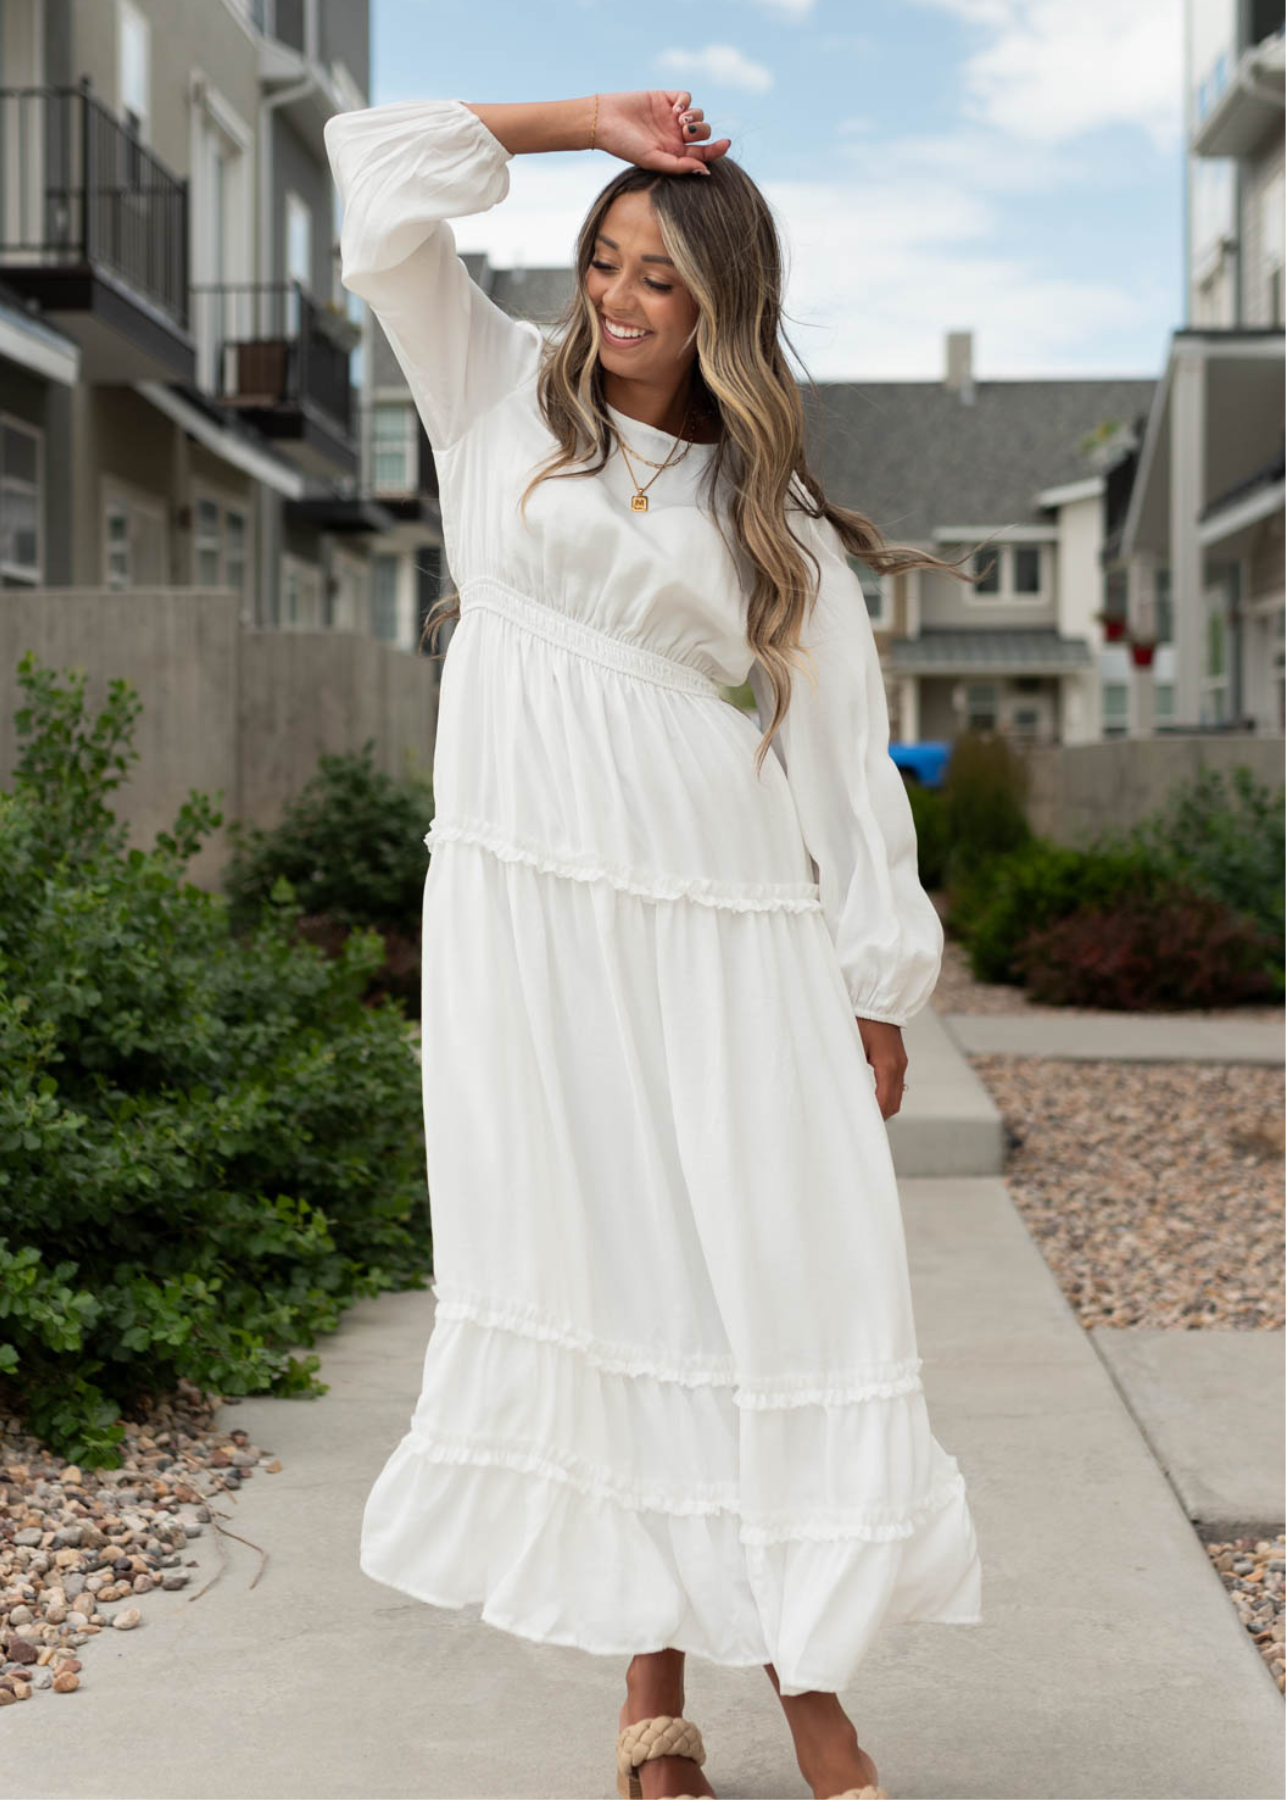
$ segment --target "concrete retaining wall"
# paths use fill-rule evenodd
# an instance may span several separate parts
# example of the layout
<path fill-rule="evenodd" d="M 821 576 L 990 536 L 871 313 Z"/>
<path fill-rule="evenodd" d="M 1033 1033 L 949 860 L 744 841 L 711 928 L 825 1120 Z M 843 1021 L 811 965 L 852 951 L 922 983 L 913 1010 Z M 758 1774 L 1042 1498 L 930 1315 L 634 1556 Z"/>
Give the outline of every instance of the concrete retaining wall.
<path fill-rule="evenodd" d="M 91 718 L 103 707 L 110 681 L 121 677 L 136 687 L 142 706 L 132 742 L 140 758 L 110 803 L 130 827 L 130 843 L 149 848 L 158 830 L 168 827 L 192 787 L 214 796 L 226 822 L 189 867 L 192 881 L 217 889 L 228 854 L 226 823 L 240 817 L 268 827 L 315 772 L 321 753 L 354 751 L 374 737 L 376 765 L 390 774 L 431 775 L 440 662 L 350 632 L 262 632 L 240 622 L 238 597 L 227 591 L 178 590 L 37 590 L 0 593 L 0 788 L 8 787 L 20 750 L 13 714 L 26 698 L 16 679 L 17 664 L 28 650 L 63 675 L 74 666 L 87 670 L 86 703 Z"/>
<path fill-rule="evenodd" d="M 1192 781 L 1200 767 L 1209 767 L 1228 775 L 1238 765 L 1248 765 L 1258 781 L 1277 787 L 1283 782 L 1284 739 L 1280 736 L 1175 734 L 1152 738 L 1118 738 L 1090 744 L 1032 747 L 1023 752 L 1029 775 L 1028 818 L 1035 832 L 1071 846 L 1082 846 L 1103 829 L 1126 829 L 1162 806 L 1176 786 Z"/>

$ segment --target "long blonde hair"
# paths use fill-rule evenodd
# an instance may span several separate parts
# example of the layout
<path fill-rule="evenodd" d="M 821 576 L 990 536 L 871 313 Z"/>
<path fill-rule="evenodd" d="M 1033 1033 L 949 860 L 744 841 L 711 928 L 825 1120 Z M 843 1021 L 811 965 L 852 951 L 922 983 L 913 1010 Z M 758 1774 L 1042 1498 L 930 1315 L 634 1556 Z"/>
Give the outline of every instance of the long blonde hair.
<path fill-rule="evenodd" d="M 720 534 L 754 571 L 746 612 L 746 639 L 774 685 L 775 711 L 755 754 L 757 770 L 790 704 L 790 666 L 798 666 L 803 626 L 821 577 L 817 559 L 788 526 L 789 506 L 833 525 L 845 549 L 881 575 L 929 568 L 971 583 L 979 577 L 962 569 L 978 545 L 953 562 L 919 548 L 888 542 L 869 517 L 828 499 L 804 456 L 804 412 L 800 389 L 783 353 L 781 248 L 774 217 L 761 191 L 740 166 L 726 155 L 708 164 L 709 178 L 673 175 L 628 165 L 599 192 L 577 235 L 574 290 L 543 349 L 537 380 L 538 400 L 556 448 L 522 493 L 521 511 L 539 481 L 593 477 L 606 465 L 615 433 L 604 398 L 600 318 L 587 293 L 587 273 L 606 214 L 620 194 L 648 191 L 667 253 L 697 306 L 692 398 L 719 422 L 720 436 L 703 478 L 705 497 L 712 498 L 726 469 L 729 478 L 731 545 L 718 509 L 712 509 Z M 459 610 L 459 594 L 447 594 L 428 612 L 421 643 Z M 585 438 L 600 454 L 588 468 Z"/>

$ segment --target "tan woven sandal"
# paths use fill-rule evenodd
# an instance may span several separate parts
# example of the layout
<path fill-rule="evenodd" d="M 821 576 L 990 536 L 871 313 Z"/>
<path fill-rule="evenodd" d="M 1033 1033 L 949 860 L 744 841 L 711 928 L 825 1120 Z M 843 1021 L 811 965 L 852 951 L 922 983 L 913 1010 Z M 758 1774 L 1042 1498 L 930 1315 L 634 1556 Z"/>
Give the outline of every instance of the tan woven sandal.
<path fill-rule="evenodd" d="M 617 1741 L 617 1790 L 624 1800 L 642 1800 L 642 1788 L 636 1771 L 641 1762 L 662 1756 L 683 1756 L 693 1759 L 699 1767 L 707 1757 L 700 1730 L 695 1724 L 679 1716 L 657 1715 L 628 1725 L 620 1731 Z M 701 1800 L 696 1796 L 683 1794 L 667 1797 L 667 1800 Z"/>

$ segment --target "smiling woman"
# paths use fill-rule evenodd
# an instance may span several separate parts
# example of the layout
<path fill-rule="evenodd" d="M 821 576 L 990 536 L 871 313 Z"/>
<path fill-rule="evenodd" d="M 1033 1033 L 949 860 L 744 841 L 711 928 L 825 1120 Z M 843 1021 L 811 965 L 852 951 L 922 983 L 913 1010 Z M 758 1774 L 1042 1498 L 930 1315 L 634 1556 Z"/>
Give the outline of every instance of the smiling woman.
<path fill-rule="evenodd" d="M 779 246 L 768 205 L 683 91 L 523 105 L 415 102 L 332 118 L 326 141 L 344 200 L 343 280 L 372 304 L 407 376 L 433 447 L 459 615 L 443 671 L 423 923 L 422 1063 L 437 1302 L 418 1402 L 366 1501 L 360 1567 L 376 1581 L 527 1638 L 631 1658 L 617 1731 L 618 1785 L 623 1796 L 711 1795 L 699 1729 L 682 1717 L 685 1653 L 769 1672 L 815 1796 L 883 1792 L 837 1696 L 886 1622 L 979 1620 L 981 1567 L 961 1469 L 933 1435 L 923 1392 L 898 1194 L 884 1120 L 898 1110 L 907 1060 L 899 1028 L 927 1003 L 941 964 L 942 925 L 918 878 L 911 808 L 889 755 L 884 683 L 850 550 L 880 569 L 931 561 L 887 545 L 867 519 L 828 501 L 804 457 L 801 400 L 781 346 Z M 627 164 L 596 198 L 577 241 L 573 300 L 553 336 L 504 312 L 471 281 L 447 222 L 501 202 L 514 154 L 596 145 Z M 721 697 L 750 679 L 760 725 Z"/>

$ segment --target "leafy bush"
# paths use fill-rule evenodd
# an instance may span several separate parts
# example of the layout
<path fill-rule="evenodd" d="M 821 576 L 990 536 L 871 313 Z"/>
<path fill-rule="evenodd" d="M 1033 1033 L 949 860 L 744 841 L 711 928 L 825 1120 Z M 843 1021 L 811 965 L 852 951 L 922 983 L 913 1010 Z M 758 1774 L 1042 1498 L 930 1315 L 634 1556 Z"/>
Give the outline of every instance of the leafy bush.
<path fill-rule="evenodd" d="M 1206 767 L 1191 782 L 1177 789 L 1157 813 L 1114 841 L 1143 853 L 1171 881 L 1224 902 L 1233 912 L 1251 921 L 1266 938 L 1269 967 L 1275 972 L 1275 993 L 1283 994 L 1283 941 L 1286 936 L 1286 790 L 1271 791 L 1244 765 L 1234 770 L 1230 779 Z"/>
<path fill-rule="evenodd" d="M 270 890 L 258 922 L 240 939 L 230 929 L 228 902 L 183 879 L 184 865 L 221 818 L 194 792 L 154 850 L 129 849 L 105 799 L 135 757 L 128 742 L 139 706 L 125 683 L 114 683 L 99 720 L 85 724 L 82 673 L 62 687 L 28 655 L 18 667 L 30 703 L 15 715 L 24 746 L 11 794 L 0 794 L 0 1376 L 31 1428 L 54 1449 L 88 1465 L 117 1464 L 121 1410 L 183 1378 L 217 1392 L 319 1393 L 318 1357 L 292 1354 L 332 1328 L 353 1299 L 393 1287 L 421 1286 L 432 1265 L 418 1073 L 400 1006 L 363 1004 L 363 993 L 384 952 L 374 932 L 352 931 L 333 961 L 298 937 L 298 903 L 285 882 Z"/>
<path fill-rule="evenodd" d="M 927 788 L 913 780 L 906 785 L 916 833 L 919 877 L 923 886 L 931 890 L 941 888 L 945 882 L 950 843 L 946 799 L 941 791 Z"/>
<path fill-rule="evenodd" d="M 1020 984 L 1023 979 L 1015 957 L 1028 933 L 1080 912 L 1107 906 L 1132 893 L 1160 892 L 1166 882 L 1142 852 L 1079 850 L 1034 837 L 1026 845 L 972 871 L 967 882 L 950 892 L 947 921 L 951 931 L 965 942 L 974 976 L 981 981 Z"/>
<path fill-rule="evenodd" d="M 1050 1004 L 1128 1010 L 1160 1010 L 1224 1006 L 1270 997 L 1274 986 L 1266 962 L 1272 939 L 1251 921 L 1209 894 L 1175 888 L 1167 893 L 1130 894 L 1103 909 L 1085 910 L 1029 933 L 1013 960 L 1033 1000 Z"/>
<path fill-rule="evenodd" d="M 947 887 L 961 886 L 989 863 L 1029 842 L 1032 836 L 1026 815 L 1026 768 L 1006 739 L 967 731 L 955 741 L 947 768 L 942 791 L 945 808 L 945 833 L 948 844 L 945 877 Z"/>
<path fill-rule="evenodd" d="M 368 987 L 367 998 L 392 994 L 403 1001 L 411 1018 L 419 1015 L 420 993 L 419 930 L 427 854 L 423 840 L 434 810 L 431 783 L 414 778 L 395 779 L 374 767 L 372 738 L 356 753 L 322 755 L 316 774 L 286 806 L 281 821 L 269 830 L 240 820 L 228 826 L 233 856 L 224 877 L 234 930 L 245 930 L 258 918 L 278 880 L 287 879 L 301 902 L 300 934 L 333 954 L 353 928 L 373 928 L 384 939 L 384 956 Z"/>

